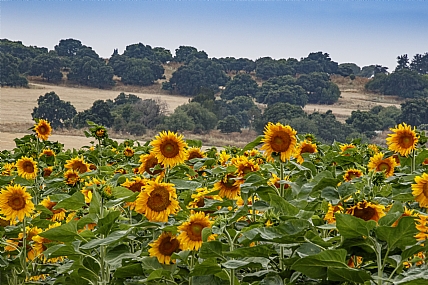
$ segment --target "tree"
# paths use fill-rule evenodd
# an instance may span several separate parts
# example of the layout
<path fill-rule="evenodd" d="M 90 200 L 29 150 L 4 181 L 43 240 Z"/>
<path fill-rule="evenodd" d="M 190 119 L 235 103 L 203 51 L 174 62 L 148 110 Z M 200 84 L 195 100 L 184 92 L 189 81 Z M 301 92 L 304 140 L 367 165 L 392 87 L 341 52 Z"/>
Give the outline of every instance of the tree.
<path fill-rule="evenodd" d="M 172 59 L 176 62 L 182 62 L 186 64 L 195 59 L 208 59 L 208 54 L 204 51 L 199 51 L 195 48 L 190 46 L 179 46 L 179 48 L 175 50 L 175 57 Z"/>
<path fill-rule="evenodd" d="M 181 110 L 175 110 L 175 112 L 169 116 L 165 117 L 163 126 L 161 127 L 165 127 L 165 130 L 170 130 L 174 132 L 191 131 L 193 131 L 195 127 L 195 124 L 192 118 L 183 111 Z"/>
<path fill-rule="evenodd" d="M 227 100 L 231 100 L 239 96 L 247 96 L 254 97 L 258 89 L 258 86 L 255 80 L 252 79 L 250 75 L 246 74 L 238 74 L 232 80 L 227 83 L 224 90 L 221 95 L 221 98 Z"/>
<path fill-rule="evenodd" d="M 194 125 L 194 131 L 198 133 L 205 132 L 214 129 L 217 123 L 217 118 L 215 114 L 203 107 L 199 103 L 195 102 L 190 102 L 192 103 L 182 105 L 177 107 L 175 111 L 182 111 L 192 118 Z"/>
<path fill-rule="evenodd" d="M 114 85 L 113 77 L 114 73 L 113 68 L 105 64 L 105 62 L 101 59 L 96 59 L 89 57 L 85 57 L 81 58 L 79 57 L 73 59 L 71 66 L 71 70 L 68 75 L 68 79 L 76 82 L 80 84 L 100 88 L 106 88 Z"/>
<path fill-rule="evenodd" d="M 153 51 L 157 60 L 164 64 L 172 60 L 173 58 L 170 50 L 168 50 L 162 47 L 157 47 L 153 48 Z"/>
<path fill-rule="evenodd" d="M 302 59 L 296 67 L 296 71 L 299 73 L 303 73 L 322 72 L 329 74 L 333 74 L 337 73 L 338 67 L 338 63 L 331 60 L 331 59 L 328 53 L 322 53 L 320 50 L 319 52 L 311 53 L 307 57 Z"/>
<path fill-rule="evenodd" d="M 404 122 L 413 126 L 418 126 L 422 124 L 428 124 L 428 100 L 421 98 L 419 99 L 415 99 L 409 100 L 401 104 L 401 116 L 399 116 L 399 121 Z"/>
<path fill-rule="evenodd" d="M 19 65 L 19 59 L 7 53 L 0 52 L 0 86 L 27 86 L 28 82 L 26 78 L 20 75 L 18 67 Z"/>
<path fill-rule="evenodd" d="M 154 51 L 153 50 L 150 45 L 145 45 L 141 43 L 137 43 L 139 44 L 134 44 L 126 46 L 126 48 L 122 56 L 126 56 L 132 58 L 145 59 L 152 60 L 150 61 L 156 60 L 156 56 Z"/>
<path fill-rule="evenodd" d="M 150 69 L 150 64 L 148 61 L 140 59 L 128 59 L 124 62 L 126 66 L 124 71 L 121 76 L 121 81 L 125 84 L 129 84 L 136 85 L 145 86 L 153 84 L 156 79 L 151 68 Z"/>
<path fill-rule="evenodd" d="M 363 77 L 370 78 L 373 76 L 374 76 L 375 72 L 375 65 L 368 65 L 370 66 L 366 66 L 362 67 L 361 71 L 359 75 Z"/>
<path fill-rule="evenodd" d="M 332 104 L 336 102 L 339 98 L 341 93 L 337 85 L 330 81 L 329 75 L 325 73 L 317 72 L 307 74 L 303 74 L 296 80 L 296 84 L 301 86 L 305 90 L 308 95 L 308 102 L 311 103 L 328 104 Z"/>
<path fill-rule="evenodd" d="M 419 73 L 420 74 L 428 74 L 428 53 L 427 51 L 424 55 L 418 54 L 415 55 L 410 64 L 410 69 L 415 71 Z"/>
<path fill-rule="evenodd" d="M 402 55 L 397 57 L 397 65 L 395 71 L 398 71 L 404 69 L 409 69 L 409 62 L 408 55 L 406 54 Z"/>
<path fill-rule="evenodd" d="M 47 80 L 47 82 L 56 82 L 61 81 L 62 77 L 62 73 L 60 71 L 61 65 L 62 67 L 62 62 L 60 58 L 54 54 L 49 53 L 47 54 L 42 54 L 38 56 L 32 61 L 31 68 L 31 75 L 37 76 L 41 75 L 42 78 Z"/>
<path fill-rule="evenodd" d="M 239 119 L 235 116 L 231 115 L 228 115 L 228 116 L 223 119 L 225 120 L 220 120 L 218 123 L 217 129 L 218 129 L 223 133 L 241 132 L 241 123 Z"/>
<path fill-rule="evenodd" d="M 59 128 L 63 127 L 65 122 L 72 119 L 77 113 L 75 107 L 69 102 L 64 101 L 60 99 L 58 95 L 54 92 L 51 92 L 39 97 L 37 101 L 38 107 L 34 107 L 32 114 L 31 114 L 33 119 L 43 119 L 48 120 L 53 128 Z"/>
<path fill-rule="evenodd" d="M 338 73 L 340 69 L 343 68 L 351 69 L 353 71 L 349 74 L 360 75 L 361 71 L 361 68 L 357 65 L 354 63 L 341 63 L 343 64 L 339 64 L 338 69 Z"/>
<path fill-rule="evenodd" d="M 111 112 L 111 107 L 109 103 L 102 100 L 96 100 L 93 104 L 91 108 L 78 113 L 73 119 L 73 125 L 77 128 L 82 128 L 86 126 L 88 120 L 93 122 L 99 125 L 102 125 L 106 127 L 111 127 L 114 121 L 114 118 Z"/>
<path fill-rule="evenodd" d="M 83 47 L 81 41 L 70 38 L 71 39 L 64 39 L 60 40 L 59 44 L 54 47 L 55 51 L 57 52 L 58 56 L 64 56 L 71 57 L 76 56 L 78 51 Z"/>
<path fill-rule="evenodd" d="M 294 118 L 301 117 L 306 117 L 306 114 L 300 106 L 292 105 L 288 103 L 277 103 L 268 106 L 264 111 L 260 118 L 257 119 L 254 124 L 257 132 L 262 133 L 265 126 L 268 122 L 276 123 L 282 120 L 290 120 Z"/>
<path fill-rule="evenodd" d="M 345 120 L 347 124 L 352 126 L 355 129 L 361 133 L 365 134 L 368 138 L 376 136 L 375 135 L 375 131 L 378 130 L 382 130 L 382 125 L 379 121 L 377 116 L 375 114 L 368 112 L 358 110 L 356 111 L 352 111 L 351 115 L 352 116 Z"/>

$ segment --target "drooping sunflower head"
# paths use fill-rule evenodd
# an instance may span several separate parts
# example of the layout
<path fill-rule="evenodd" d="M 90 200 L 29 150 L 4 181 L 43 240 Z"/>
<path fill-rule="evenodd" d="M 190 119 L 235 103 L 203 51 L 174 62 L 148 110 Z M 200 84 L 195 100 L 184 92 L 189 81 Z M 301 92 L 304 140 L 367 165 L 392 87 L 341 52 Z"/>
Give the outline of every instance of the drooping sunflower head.
<path fill-rule="evenodd" d="M 150 248 L 148 251 L 150 256 L 158 258 L 159 263 L 166 264 L 175 263 L 175 260 L 171 259 L 172 254 L 180 251 L 180 243 L 176 236 L 169 232 L 163 232 L 158 238 L 157 240 L 149 244 Z"/>
<path fill-rule="evenodd" d="M 33 179 L 36 177 L 38 170 L 37 166 L 37 162 L 32 159 L 34 158 L 30 158 L 25 156 L 21 158 L 16 162 L 16 166 L 18 171 L 18 175 L 26 179 Z"/>
<path fill-rule="evenodd" d="M 15 163 L 5 163 L 1 168 L 1 175 L 4 176 L 11 176 L 12 172 L 15 168 Z"/>
<path fill-rule="evenodd" d="M 188 155 L 187 160 L 190 160 L 196 158 L 202 158 L 206 157 L 205 155 L 200 148 L 192 147 L 187 150 Z"/>
<path fill-rule="evenodd" d="M 236 171 L 237 175 L 242 177 L 249 173 L 257 171 L 261 168 L 260 167 L 255 161 L 253 158 L 249 158 L 245 156 L 239 156 L 234 158 L 233 158 L 231 162 L 237 169 Z"/>
<path fill-rule="evenodd" d="M 301 164 L 304 162 L 304 158 L 302 156 L 303 153 L 316 153 L 317 151 L 317 145 L 308 141 L 305 140 L 303 141 L 297 145 L 294 151 L 294 156 L 299 164 Z"/>
<path fill-rule="evenodd" d="M 159 164 L 158 160 L 153 152 L 148 154 L 142 155 L 140 156 L 140 160 L 141 164 L 138 170 L 138 173 L 142 174 L 145 172 L 151 175 L 156 175 L 162 172 L 162 170 L 161 169 L 153 170 L 152 169 Z"/>
<path fill-rule="evenodd" d="M 218 156 L 218 161 L 221 165 L 225 166 L 228 162 L 231 157 L 231 155 L 227 153 L 227 152 L 223 150 Z"/>
<path fill-rule="evenodd" d="M 49 149 L 44 149 L 41 155 L 47 156 L 48 157 L 55 156 L 55 152 L 53 150 Z"/>
<path fill-rule="evenodd" d="M 90 165 L 84 161 L 83 157 L 77 157 L 70 160 L 67 160 L 65 165 L 63 166 L 67 169 L 72 169 L 77 171 L 80 173 L 84 173 L 89 171 L 90 169 Z"/>
<path fill-rule="evenodd" d="M 132 157 L 134 154 L 134 150 L 130 147 L 126 147 L 123 152 L 123 154 L 127 157 Z"/>
<path fill-rule="evenodd" d="M 79 172 L 75 170 L 71 169 L 69 169 L 64 173 L 65 183 L 70 186 L 74 186 L 81 180 L 79 176 Z"/>
<path fill-rule="evenodd" d="M 416 133 L 415 129 L 403 122 L 394 128 L 389 129 L 394 133 L 388 135 L 388 138 L 386 138 L 386 142 L 388 146 L 389 150 L 396 152 L 403 156 L 408 156 L 416 147 L 418 141 L 418 137 Z"/>
<path fill-rule="evenodd" d="M 415 219 L 416 225 L 416 229 L 420 232 L 414 236 L 419 241 L 423 241 L 428 240 L 428 215 L 419 215 L 417 219 Z"/>
<path fill-rule="evenodd" d="M 40 139 L 45 141 L 49 139 L 47 138 L 51 135 L 52 129 L 49 122 L 43 119 L 40 119 L 37 124 L 34 125 L 34 131 L 36 132 L 36 136 Z"/>
<path fill-rule="evenodd" d="M 185 222 L 177 228 L 181 231 L 178 237 L 180 244 L 182 250 L 197 250 L 201 247 L 202 243 L 202 230 L 207 227 L 211 227 L 212 223 L 206 215 L 202 212 L 198 212 L 190 216 L 189 221 Z"/>
<path fill-rule="evenodd" d="M 264 150 L 268 157 L 272 157 L 272 154 L 279 154 L 281 159 L 283 162 L 290 159 L 294 149 L 297 142 L 296 136 L 297 132 L 288 125 L 285 126 L 279 123 L 275 124 L 269 122 L 265 129 L 264 133 L 264 137 L 262 140 L 263 144 L 260 150 Z"/>
<path fill-rule="evenodd" d="M 93 136 L 98 139 L 103 139 L 108 137 L 106 128 L 102 126 L 99 126 L 93 130 Z"/>
<path fill-rule="evenodd" d="M 346 210 L 346 213 L 362 219 L 366 221 L 371 220 L 373 220 L 377 222 L 381 217 L 385 216 L 385 207 L 381 205 L 377 205 L 367 201 L 361 201 L 363 202 L 358 202 L 357 205 L 351 207 Z"/>
<path fill-rule="evenodd" d="M 43 199 L 39 204 L 45 207 L 52 212 L 52 215 L 51 220 L 54 221 L 61 221 L 65 219 L 66 212 L 65 209 L 53 209 L 57 204 L 57 202 L 55 202 L 51 201 L 49 195 L 47 198 Z"/>
<path fill-rule="evenodd" d="M 343 213 L 344 208 L 340 205 L 336 205 L 334 206 L 329 203 L 329 207 L 327 212 L 324 218 L 329 224 L 337 222 L 336 221 L 335 216 L 334 216 L 336 212 L 341 213 Z"/>
<path fill-rule="evenodd" d="M 348 156 L 351 154 L 347 153 L 347 150 L 351 149 L 355 149 L 356 148 L 355 145 L 351 144 L 342 144 L 341 146 L 340 144 L 340 149 L 341 151 L 344 156 Z"/>
<path fill-rule="evenodd" d="M 120 185 L 124 187 L 125 187 L 134 192 L 141 192 L 143 187 L 147 184 L 147 180 L 143 178 L 136 176 L 137 177 L 133 177 L 130 181 L 127 177 L 125 182 Z"/>
<path fill-rule="evenodd" d="M 179 209 L 179 203 L 177 199 L 176 189 L 174 188 L 174 184 L 170 183 L 163 183 L 158 181 L 159 179 L 155 181 L 148 181 L 143 190 L 138 196 L 135 202 L 135 210 L 136 212 L 144 214 L 149 221 L 163 222 L 167 222 L 170 214 L 175 214 Z"/>
<path fill-rule="evenodd" d="M 200 208 L 205 206 L 205 199 L 212 200 L 216 200 L 220 201 L 222 200 L 220 196 L 209 194 L 214 190 L 210 190 L 205 187 L 203 188 L 197 188 L 195 193 L 192 194 L 191 197 L 193 200 L 189 203 L 189 207 L 192 208 Z"/>
<path fill-rule="evenodd" d="M 0 213 L 8 220 L 15 220 L 17 217 L 19 221 L 23 221 L 25 216 L 29 216 L 33 213 L 34 209 L 34 205 L 30 194 L 26 192 L 25 187 L 18 184 L 14 185 L 8 185 L 5 189 L 1 190 L 0 195 Z"/>
<path fill-rule="evenodd" d="M 375 144 L 370 144 L 367 146 L 368 150 L 372 152 L 372 154 L 376 154 L 380 151 L 378 146 Z"/>
<path fill-rule="evenodd" d="M 187 153 L 186 149 L 187 145 L 182 136 L 170 131 L 167 132 L 163 131 L 150 143 L 153 147 L 153 153 L 161 164 L 165 165 L 165 167 L 172 167 L 179 164 L 183 163 L 187 158 Z"/>
<path fill-rule="evenodd" d="M 428 174 L 424 172 L 421 176 L 417 176 L 415 177 L 415 181 L 416 183 L 411 185 L 412 191 L 413 196 L 414 196 L 416 201 L 419 203 L 420 207 L 427 208 L 428 208 Z"/>
<path fill-rule="evenodd" d="M 361 177 L 363 174 L 364 173 L 360 170 L 358 169 L 354 169 L 353 168 L 346 170 L 346 171 L 343 177 L 345 181 L 349 182 L 350 181 L 355 178 Z"/>
<path fill-rule="evenodd" d="M 222 198 L 227 198 L 233 200 L 233 199 L 237 199 L 240 194 L 240 190 L 241 184 L 244 182 L 240 179 L 236 179 L 238 178 L 234 175 L 229 173 L 224 176 L 223 179 L 220 180 L 215 183 L 213 189 L 215 191 L 219 190 L 219 196 Z"/>
<path fill-rule="evenodd" d="M 380 152 L 380 153 L 376 154 L 372 157 L 371 157 L 369 162 L 368 165 L 368 169 L 377 172 L 384 172 L 386 177 L 391 177 L 394 173 L 394 168 L 398 165 L 393 157 L 384 158 L 384 154 Z"/>

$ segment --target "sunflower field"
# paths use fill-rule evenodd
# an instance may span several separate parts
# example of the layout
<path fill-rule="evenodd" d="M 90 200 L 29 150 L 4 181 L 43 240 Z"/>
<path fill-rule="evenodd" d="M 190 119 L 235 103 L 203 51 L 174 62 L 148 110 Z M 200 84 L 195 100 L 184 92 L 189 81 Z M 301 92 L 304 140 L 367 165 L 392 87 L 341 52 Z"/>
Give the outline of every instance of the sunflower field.
<path fill-rule="evenodd" d="M 354 141 L 348 144 L 322 144 L 311 134 L 298 134 L 291 126 L 269 123 L 263 134 L 245 147 L 203 148 L 201 141 L 184 139 L 182 135 L 165 130 L 144 144 L 130 140 L 119 143 L 109 138 L 107 128 L 90 122 L 85 135 L 94 139 L 91 146 L 66 151 L 61 143 L 49 141 L 52 129 L 48 121 L 37 119 L 31 133 L 15 140 L 16 149 L 0 151 L 0 284 L 75 284 L 79 285 L 134 284 L 261 284 L 331 284 L 428 285 L 428 153 L 425 133 L 404 123 L 392 128 L 384 147 Z"/>

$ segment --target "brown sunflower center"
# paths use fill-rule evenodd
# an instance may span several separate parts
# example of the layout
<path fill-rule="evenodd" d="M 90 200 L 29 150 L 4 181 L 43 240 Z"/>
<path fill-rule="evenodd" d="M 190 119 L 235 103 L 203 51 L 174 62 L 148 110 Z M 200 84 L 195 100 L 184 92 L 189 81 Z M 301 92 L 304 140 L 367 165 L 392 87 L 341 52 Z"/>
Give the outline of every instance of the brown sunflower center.
<path fill-rule="evenodd" d="M 385 162 L 382 162 L 378 165 L 377 170 L 379 171 L 383 171 L 388 172 L 390 170 L 390 166 L 389 164 Z"/>
<path fill-rule="evenodd" d="M 287 151 L 291 143 L 291 139 L 289 134 L 285 132 L 278 132 L 273 138 L 271 141 L 271 147 L 274 152 L 283 152 Z"/>
<path fill-rule="evenodd" d="M 158 250 L 161 254 L 167 256 L 171 256 L 174 252 L 178 252 L 179 250 L 179 243 L 177 239 L 169 237 L 167 237 L 161 240 Z"/>
<path fill-rule="evenodd" d="M 189 156 L 189 160 L 196 158 L 203 158 L 203 156 L 201 156 L 199 152 L 195 151 L 194 151 L 190 153 Z"/>
<path fill-rule="evenodd" d="M 75 162 L 73 166 L 72 167 L 74 170 L 78 170 L 80 173 L 84 173 L 88 171 L 88 167 L 83 163 L 79 161 L 80 162 Z"/>
<path fill-rule="evenodd" d="M 426 182 L 423 187 L 423 193 L 425 197 L 428 197 L 428 182 Z"/>
<path fill-rule="evenodd" d="M 42 134 L 46 134 L 47 132 L 46 128 L 44 127 L 46 126 L 41 126 L 39 129 L 39 133 Z"/>
<path fill-rule="evenodd" d="M 200 197 L 197 202 L 197 204 L 196 202 L 197 207 L 204 207 L 205 203 L 204 197 Z"/>
<path fill-rule="evenodd" d="M 366 207 L 368 208 L 359 209 L 357 207 L 354 211 L 353 217 L 354 216 L 360 218 L 366 221 L 370 220 L 374 218 L 376 214 L 376 210 L 375 209 L 371 207 Z"/>
<path fill-rule="evenodd" d="M 190 224 L 187 232 L 188 237 L 193 241 L 201 241 L 202 239 L 202 231 L 205 226 L 197 222 L 194 222 Z"/>
<path fill-rule="evenodd" d="M 33 163 L 32 163 L 29 161 L 25 161 L 23 164 L 23 168 L 24 172 L 29 173 L 33 173 L 34 171 L 34 167 Z"/>
<path fill-rule="evenodd" d="M 169 206 L 171 202 L 169 199 L 169 193 L 166 189 L 162 187 L 158 187 L 151 192 L 147 203 L 148 207 L 154 211 L 160 212 L 161 211 L 165 210 Z"/>
<path fill-rule="evenodd" d="M 135 183 L 129 187 L 130 190 L 134 192 L 141 192 L 141 188 L 145 185 L 144 184 L 140 182 L 137 182 Z"/>
<path fill-rule="evenodd" d="M 26 201 L 24 197 L 18 193 L 15 193 L 11 195 L 8 200 L 8 204 L 13 210 L 18 211 L 24 209 L 26 205 Z"/>
<path fill-rule="evenodd" d="M 179 147 L 177 143 L 170 141 L 168 141 L 161 146 L 161 151 L 162 155 L 168 158 L 172 158 L 176 157 L 179 153 Z"/>
<path fill-rule="evenodd" d="M 400 143 L 399 143 L 402 148 L 408 148 L 412 146 L 413 146 L 414 143 L 413 136 L 409 134 L 405 134 L 400 137 Z"/>
<path fill-rule="evenodd" d="M 245 166 L 242 170 L 243 174 L 247 174 L 251 172 L 252 172 L 252 167 L 250 166 Z"/>
<path fill-rule="evenodd" d="M 314 153 L 315 151 L 315 150 L 312 146 L 308 145 L 306 145 L 302 147 L 301 152 L 302 153 Z"/>

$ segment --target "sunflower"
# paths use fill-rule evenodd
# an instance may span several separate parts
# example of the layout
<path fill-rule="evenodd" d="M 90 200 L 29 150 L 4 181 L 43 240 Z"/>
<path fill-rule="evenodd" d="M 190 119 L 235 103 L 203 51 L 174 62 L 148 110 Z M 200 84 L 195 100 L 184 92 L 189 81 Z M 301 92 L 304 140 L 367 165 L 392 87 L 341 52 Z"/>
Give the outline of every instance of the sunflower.
<path fill-rule="evenodd" d="M 297 145 L 294 152 L 294 157 L 296 157 L 298 163 L 301 164 L 304 162 L 304 158 L 302 157 L 302 153 L 316 153 L 317 151 L 317 145 L 308 141 L 305 140 Z"/>
<path fill-rule="evenodd" d="M 190 160 L 196 158 L 202 158 L 206 157 L 200 148 L 198 148 L 192 147 L 187 150 L 188 155 L 187 160 Z"/>
<path fill-rule="evenodd" d="M 160 173 L 163 171 L 159 169 L 157 170 L 153 170 L 152 172 L 152 168 L 153 168 L 159 164 L 158 160 L 153 152 L 148 154 L 142 155 L 140 157 L 140 162 L 142 163 L 139 168 L 138 171 L 138 173 L 142 174 L 145 172 L 146 172 L 151 175 L 155 175 Z"/>
<path fill-rule="evenodd" d="M 336 205 L 334 206 L 329 203 L 329 207 L 327 212 L 324 218 L 324 220 L 331 224 L 336 222 L 335 216 L 334 216 L 336 212 L 343 213 L 344 208 L 340 205 Z"/>
<path fill-rule="evenodd" d="M 263 144 L 260 150 L 265 150 L 266 156 L 271 157 L 273 153 L 281 154 L 280 157 L 283 162 L 290 159 L 297 141 L 296 136 L 297 132 L 288 125 L 284 126 L 280 123 L 274 124 L 269 122 L 265 129 L 264 133 L 264 137 L 262 140 Z"/>
<path fill-rule="evenodd" d="M 237 199 L 240 194 L 240 185 L 244 182 L 236 178 L 236 176 L 232 174 L 226 174 L 221 180 L 216 182 L 214 185 L 213 189 L 214 191 L 219 190 L 219 196 L 223 198 L 233 199 Z"/>
<path fill-rule="evenodd" d="M 207 227 L 210 228 L 213 222 L 210 221 L 208 216 L 205 216 L 205 213 L 199 212 L 191 215 L 188 221 L 185 222 L 177 228 L 181 231 L 177 239 L 179 240 L 181 249 L 184 250 L 197 250 L 201 247 L 202 243 L 202 230 Z"/>
<path fill-rule="evenodd" d="M 355 178 L 361 177 L 363 174 L 364 173 L 360 170 L 351 168 L 351 169 L 346 170 L 346 171 L 343 178 L 344 178 L 344 180 L 348 182 Z"/>
<path fill-rule="evenodd" d="M 139 213 L 144 213 L 148 220 L 158 222 L 167 222 L 169 214 L 175 214 L 179 209 L 179 203 L 177 199 L 176 189 L 174 188 L 174 184 L 170 183 L 166 183 L 158 182 L 159 178 L 155 181 L 148 181 L 144 187 L 144 191 L 140 192 L 135 202 L 136 204 L 135 211 Z"/>
<path fill-rule="evenodd" d="M 21 158 L 16 162 L 16 166 L 18 171 L 18 175 L 26 179 L 33 179 L 36 177 L 38 169 L 37 168 L 37 162 L 32 159 L 34 158 L 30 158 L 25 156 Z"/>
<path fill-rule="evenodd" d="M 422 165 L 428 165 L 428 156 L 427 159 L 426 157 L 422 163 Z"/>
<path fill-rule="evenodd" d="M 237 169 L 236 171 L 238 176 L 244 176 L 249 173 L 252 172 L 258 171 L 260 169 L 259 165 L 255 162 L 253 158 L 249 158 L 245 156 L 238 156 L 240 157 L 233 158 L 231 162 Z"/>
<path fill-rule="evenodd" d="M 395 227 L 396 227 L 401 219 L 401 218 L 411 216 L 416 217 L 419 215 L 415 213 L 414 214 L 414 210 L 409 209 L 406 207 L 404 207 L 404 211 L 402 215 L 390 226 Z"/>
<path fill-rule="evenodd" d="M 43 119 L 40 119 L 38 123 L 34 125 L 34 130 L 36 133 L 37 137 L 45 141 L 49 139 L 47 138 L 51 135 L 52 129 L 49 122 Z"/>
<path fill-rule="evenodd" d="M 81 191 L 82 195 L 83 193 L 85 197 L 85 203 L 90 203 L 92 199 L 92 188 L 95 186 L 99 187 L 105 184 L 106 182 L 103 180 L 99 180 L 96 178 L 92 178 L 89 182 L 85 182 L 85 185 Z"/>
<path fill-rule="evenodd" d="M 374 154 L 378 153 L 379 151 L 379 147 L 377 145 L 373 144 L 370 144 L 367 146 L 368 150 L 369 150 Z"/>
<path fill-rule="evenodd" d="M 392 176 L 394 172 L 394 169 L 397 165 L 394 158 L 393 157 L 383 158 L 384 154 L 380 152 L 380 153 L 376 154 L 372 157 L 371 157 L 369 162 L 368 165 L 369 170 L 373 170 L 376 172 L 383 171 L 385 172 L 385 176 L 388 177 Z"/>
<path fill-rule="evenodd" d="M 388 138 L 386 138 L 386 142 L 388 146 L 389 150 L 396 152 L 403 156 L 408 156 L 411 152 L 415 150 L 418 139 L 415 129 L 405 123 L 402 123 L 395 127 L 390 129 L 393 133 L 388 135 Z"/>
<path fill-rule="evenodd" d="M 419 215 L 417 219 L 415 219 L 416 225 L 416 229 L 420 232 L 414 236 L 419 241 L 423 241 L 428 240 L 428 215 Z"/>
<path fill-rule="evenodd" d="M 101 126 L 97 128 L 93 133 L 93 135 L 96 137 L 94 138 L 101 139 L 109 137 L 107 136 L 107 132 L 105 128 Z"/>
<path fill-rule="evenodd" d="M 79 176 L 79 172 L 72 169 L 69 169 L 64 173 L 65 183 L 70 186 L 75 186 L 80 180 Z"/>
<path fill-rule="evenodd" d="M 358 202 L 357 205 L 351 207 L 346 210 L 346 214 L 350 214 L 351 215 L 362 219 L 366 221 L 371 220 L 373 220 L 377 222 L 381 217 L 385 216 L 385 207 L 381 205 L 377 205 L 370 202 L 364 201 L 362 202 Z"/>
<path fill-rule="evenodd" d="M 2 167 L 1 175 L 4 176 L 11 176 L 12 172 L 16 166 L 15 165 L 14 163 L 5 163 Z"/>
<path fill-rule="evenodd" d="M 157 240 L 149 244 L 150 248 L 148 251 L 150 256 L 158 258 L 159 263 L 166 264 L 175 263 L 175 260 L 171 260 L 171 255 L 176 252 L 180 251 L 180 243 L 176 236 L 169 232 L 163 232 L 158 238 Z"/>
<path fill-rule="evenodd" d="M 35 251 L 35 255 L 39 257 L 45 262 L 54 263 L 64 260 L 64 257 L 61 256 L 48 259 L 47 258 L 43 253 L 48 247 L 47 244 L 51 243 L 51 241 L 46 238 L 43 237 L 38 234 L 32 237 L 33 243 L 32 247 Z M 57 222 L 54 223 L 49 225 L 48 229 L 47 230 L 61 226 L 61 223 Z"/>
<path fill-rule="evenodd" d="M 231 155 L 226 153 L 227 152 L 223 150 L 219 155 L 218 161 L 221 165 L 225 166 L 228 162 L 228 161 L 231 157 Z"/>
<path fill-rule="evenodd" d="M 139 177 L 137 176 L 138 177 L 134 177 L 130 180 L 129 181 L 127 177 L 125 182 L 120 185 L 124 187 L 125 187 L 134 192 L 141 192 L 143 186 L 145 186 L 147 182 L 147 180 Z"/>
<path fill-rule="evenodd" d="M 45 149 L 43 150 L 41 155 L 44 155 L 48 157 L 55 156 L 55 152 L 53 150 L 49 149 Z"/>
<path fill-rule="evenodd" d="M 341 146 L 340 144 L 340 149 L 342 153 L 346 153 L 344 152 L 347 151 L 349 149 L 355 149 L 355 145 L 351 144 L 342 144 Z M 348 155 L 350 154 L 345 154 Z"/>
<path fill-rule="evenodd" d="M 134 150 L 130 147 L 126 147 L 123 152 L 123 154 L 127 157 L 132 157 L 134 154 Z"/>
<path fill-rule="evenodd" d="M 189 207 L 192 208 L 200 208 L 205 206 L 205 199 L 222 201 L 221 197 L 217 195 L 210 195 L 210 193 L 214 191 L 213 190 L 209 190 L 205 187 L 203 188 L 198 188 L 196 189 L 196 193 L 192 194 L 191 197 L 193 200 L 189 203 Z"/>
<path fill-rule="evenodd" d="M 63 166 L 67 169 L 71 169 L 76 170 L 80 173 L 84 173 L 89 171 L 90 167 L 90 165 L 84 161 L 83 157 L 77 157 L 70 160 L 67 160 L 65 165 Z"/>
<path fill-rule="evenodd" d="M 46 167 L 44 168 L 42 173 L 43 177 L 48 177 L 52 174 L 53 170 L 53 167 Z"/>
<path fill-rule="evenodd" d="M 422 176 L 416 176 L 415 179 L 416 184 L 411 184 L 412 192 L 413 196 L 414 196 L 416 201 L 419 202 L 420 207 L 423 207 L 428 208 L 428 174 L 423 172 Z"/>
<path fill-rule="evenodd" d="M 52 216 L 51 221 L 61 221 L 65 219 L 65 215 L 66 213 L 65 209 L 53 209 L 57 204 L 57 202 L 55 202 L 51 201 L 49 195 L 47 198 L 43 199 L 39 204 L 45 207 L 52 212 Z"/>
<path fill-rule="evenodd" d="M 168 167 L 172 167 L 179 164 L 183 163 L 187 157 L 187 153 L 186 148 L 187 144 L 183 140 L 183 136 L 177 134 L 170 131 L 167 132 L 163 131 L 150 143 L 153 147 L 152 151 L 160 163 Z"/>
<path fill-rule="evenodd" d="M 268 180 L 268 184 L 269 186 L 273 186 L 279 189 L 281 185 L 280 182 L 281 181 L 280 177 L 273 173 L 270 179 Z M 290 184 L 284 183 L 284 189 L 288 189 L 290 186 Z M 283 181 L 289 181 L 289 176 L 286 177 L 285 176 Z"/>
<path fill-rule="evenodd" d="M 245 151 L 244 154 L 246 156 L 254 157 L 255 156 L 260 155 L 260 153 L 257 149 L 253 148 L 253 149 Z"/>
<path fill-rule="evenodd" d="M 30 216 L 34 210 L 34 205 L 31 200 L 32 198 L 30 194 L 26 192 L 25 187 L 18 184 L 14 185 L 9 185 L 4 189 L 0 192 L 0 214 L 4 215 L 7 220 L 14 220 L 17 218 L 22 222 L 25 216 Z"/>

